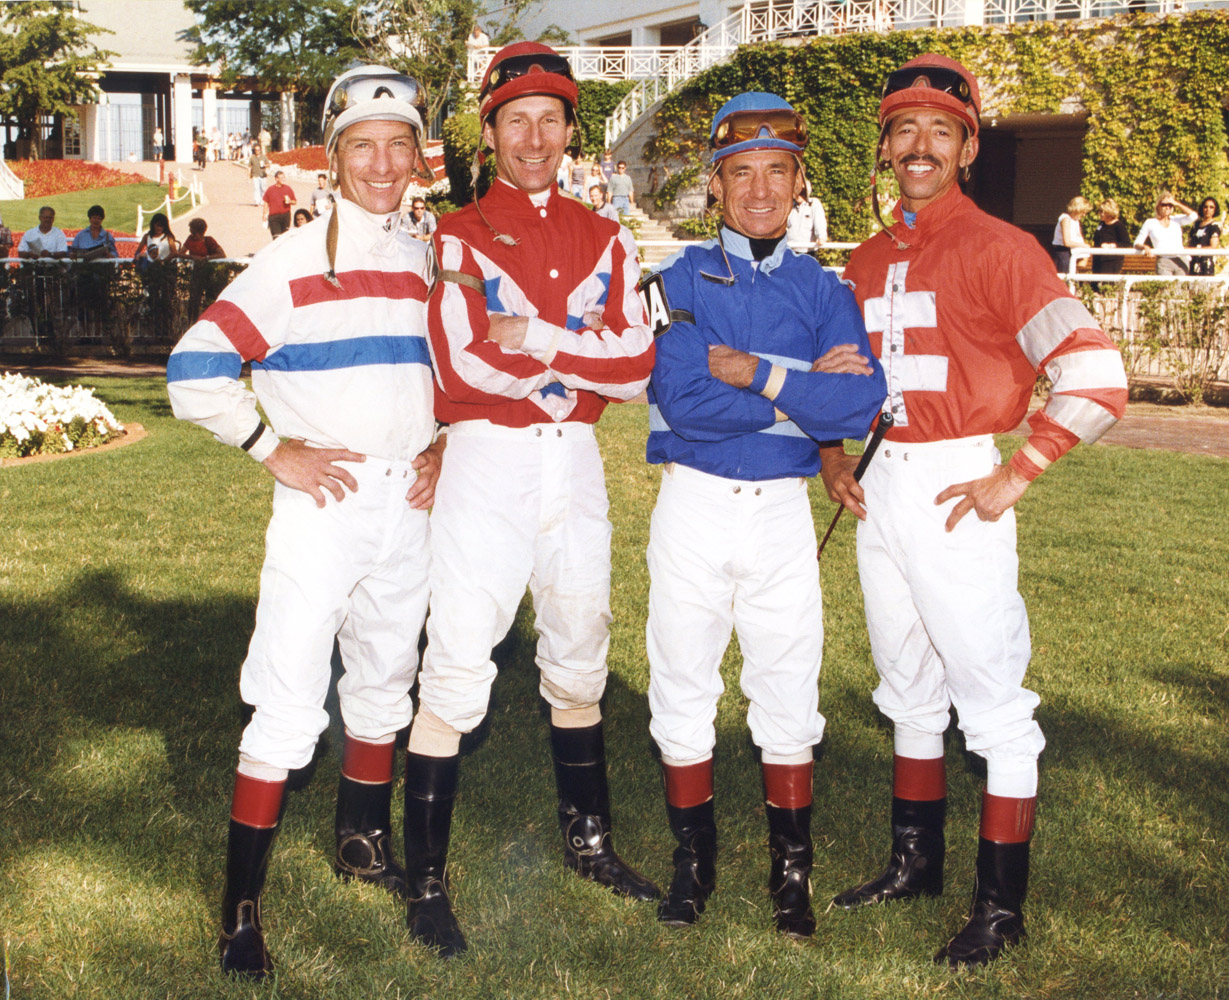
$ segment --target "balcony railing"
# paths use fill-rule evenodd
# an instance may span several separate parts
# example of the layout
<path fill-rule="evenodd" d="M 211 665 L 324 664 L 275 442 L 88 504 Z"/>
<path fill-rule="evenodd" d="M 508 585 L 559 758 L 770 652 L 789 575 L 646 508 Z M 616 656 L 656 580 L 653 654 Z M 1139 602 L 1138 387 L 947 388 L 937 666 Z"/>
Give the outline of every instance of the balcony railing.
<path fill-rule="evenodd" d="M 575 78 L 614 81 L 638 80 L 651 78 L 660 72 L 664 63 L 679 50 L 680 46 L 555 46 L 556 50 L 568 59 Z M 472 84 L 480 82 L 492 57 L 498 50 L 495 46 L 469 50 L 467 58 L 467 78 Z"/>
<path fill-rule="evenodd" d="M 1223 9 L 1229 6 L 1229 0 L 753 0 L 660 61 L 660 70 L 634 87 L 606 121 L 605 146 L 611 146 L 657 102 L 695 74 L 728 59 L 740 45 L 852 32 L 882 32 L 915 28 L 991 25 L 1033 21 L 1102 18 L 1134 12 L 1169 14 L 1198 9 Z M 567 50 L 579 54 L 602 51 L 591 47 Z M 479 79 L 486 63 L 476 70 Z M 471 79 L 475 70 L 471 59 Z"/>

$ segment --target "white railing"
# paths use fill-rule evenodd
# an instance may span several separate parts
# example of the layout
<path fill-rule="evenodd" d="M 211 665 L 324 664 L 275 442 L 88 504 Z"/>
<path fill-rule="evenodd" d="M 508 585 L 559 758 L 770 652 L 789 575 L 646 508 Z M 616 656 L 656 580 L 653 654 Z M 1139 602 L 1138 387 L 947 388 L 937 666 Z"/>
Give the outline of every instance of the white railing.
<path fill-rule="evenodd" d="M 24 190 L 25 186 L 23 181 L 15 174 L 4 160 L 0 159 L 0 196 L 5 200 L 23 200 L 25 196 Z"/>
<path fill-rule="evenodd" d="M 187 201 L 186 211 L 192 210 L 202 203 L 203 195 L 203 188 L 199 179 L 194 178 L 178 198 L 172 199 L 168 193 L 159 204 L 150 209 L 145 209 L 142 205 L 137 205 L 137 232 L 143 232 L 145 228 L 145 219 L 163 211 L 168 217 L 168 222 L 174 222 L 174 206 L 178 203 Z"/>
<path fill-rule="evenodd" d="M 568 59 L 576 79 L 592 79 L 612 81 L 635 80 L 651 78 L 659 73 L 664 62 L 678 51 L 679 46 L 555 46 L 556 51 Z M 476 84 L 480 82 L 493 55 L 499 50 L 495 47 L 469 49 L 467 56 L 467 81 Z"/>
<path fill-rule="evenodd" d="M 916 28 L 1001 24 L 1045 20 L 1102 18 L 1133 12 L 1167 14 L 1198 9 L 1229 9 L 1229 0 L 753 0 L 660 62 L 661 70 L 632 89 L 606 120 L 605 145 L 610 148 L 650 108 L 690 77 L 728 58 L 740 45 L 822 35 L 833 35 L 851 32 L 883 32 Z M 486 65 L 477 71 L 479 78 Z"/>

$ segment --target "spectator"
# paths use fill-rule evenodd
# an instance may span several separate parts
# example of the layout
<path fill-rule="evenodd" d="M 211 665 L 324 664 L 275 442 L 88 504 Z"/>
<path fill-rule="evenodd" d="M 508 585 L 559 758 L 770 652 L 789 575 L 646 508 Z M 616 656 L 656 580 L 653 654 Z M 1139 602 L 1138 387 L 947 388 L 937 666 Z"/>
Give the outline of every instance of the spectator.
<path fill-rule="evenodd" d="M 71 246 L 71 256 L 75 259 L 88 261 L 104 258 L 118 258 L 119 254 L 112 234 L 103 228 L 102 224 L 105 218 L 105 210 L 99 205 L 92 205 L 87 212 L 89 223 L 88 228 L 82 230 L 75 236 Z"/>
<path fill-rule="evenodd" d="M 589 191 L 594 212 L 601 217 L 617 222 L 619 221 L 619 213 L 614 207 L 606 202 L 604 193 L 600 185 L 594 184 Z"/>
<path fill-rule="evenodd" d="M 321 172 L 317 176 L 317 188 L 312 191 L 310 198 L 311 212 L 313 216 L 318 217 L 329 211 L 331 207 L 331 194 L 327 187 L 328 178 L 326 173 Z"/>
<path fill-rule="evenodd" d="M 201 259 L 220 259 L 225 257 L 225 253 L 216 240 L 206 234 L 207 228 L 207 222 L 202 218 L 194 218 L 188 223 L 190 233 L 189 237 L 183 241 L 177 255 L 184 258 Z"/>
<path fill-rule="evenodd" d="M 225 253 L 216 240 L 206 235 L 207 223 L 203 218 L 193 218 L 189 223 L 190 236 L 180 246 L 179 256 L 193 261 L 191 273 L 188 309 L 189 322 L 195 323 L 201 312 L 202 300 L 208 291 L 208 297 L 211 303 L 225 284 L 226 277 L 218 269 L 204 266 L 205 261 L 225 258 Z"/>
<path fill-rule="evenodd" d="M 410 217 L 408 221 L 408 229 L 416 238 L 426 242 L 430 242 L 431 236 L 436 230 L 437 222 L 433 214 L 426 208 L 425 201 L 420 197 L 415 196 L 412 201 Z"/>
<path fill-rule="evenodd" d="M 485 48 L 490 45 L 489 37 L 476 21 L 471 32 L 466 41 L 466 47 L 468 52 Z"/>
<path fill-rule="evenodd" d="M 160 127 L 155 127 L 152 137 L 152 152 L 154 161 L 159 161 L 163 159 L 165 142 L 163 132 Z"/>
<path fill-rule="evenodd" d="M 54 226 L 55 209 L 49 206 L 42 206 L 38 212 L 39 224 L 36 229 L 28 229 L 24 232 L 18 248 L 18 256 L 27 259 L 63 259 L 69 256 L 67 239 L 62 230 Z"/>
<path fill-rule="evenodd" d="M 559 165 L 557 172 L 557 185 L 560 191 L 568 192 L 573 161 L 570 153 L 565 153 L 563 158 Z"/>
<path fill-rule="evenodd" d="M 0 218 L 0 251 L 6 259 L 11 255 L 14 240 L 11 229 L 3 224 L 3 220 Z"/>
<path fill-rule="evenodd" d="M 607 177 L 603 172 L 599 163 L 595 160 L 591 167 L 587 183 L 590 187 L 594 185 L 600 186 L 604 196 L 607 190 Z"/>
<path fill-rule="evenodd" d="M 632 179 L 626 172 L 627 165 L 625 161 L 619 161 L 616 168 L 616 172 L 609 178 L 607 189 L 611 204 L 622 214 L 635 205 L 634 198 L 634 187 Z"/>
<path fill-rule="evenodd" d="M 787 220 L 786 240 L 788 244 L 809 244 L 813 242 L 820 244 L 828 242 L 826 214 L 821 202 L 816 197 L 808 197 L 806 191 L 800 190 L 794 195 L 794 203 Z"/>
<path fill-rule="evenodd" d="M 603 152 L 601 163 L 601 169 L 607 185 L 615 170 L 615 167 L 611 150 L 607 147 Z"/>
<path fill-rule="evenodd" d="M 1220 214 L 1219 204 L 1215 197 L 1206 197 L 1200 207 L 1199 217 L 1191 232 L 1190 247 L 1219 248 L 1221 228 L 1216 220 Z M 1191 275 L 1211 276 L 1216 273 L 1215 258 L 1211 256 L 1196 256 L 1191 259 L 1190 271 Z"/>
<path fill-rule="evenodd" d="M 268 156 L 263 152 L 263 148 L 258 142 L 253 148 L 252 154 L 249 158 L 249 175 L 251 180 L 253 192 L 253 204 L 259 206 L 263 204 L 263 196 L 265 188 L 265 179 L 267 175 L 267 169 L 270 163 Z"/>
<path fill-rule="evenodd" d="M 1107 198 L 1100 203 L 1099 208 L 1101 220 L 1094 234 L 1093 246 L 1099 248 L 1124 248 L 1130 246 L 1131 241 L 1125 224 L 1119 216 L 1119 210 L 1115 200 Z M 1092 268 L 1094 273 L 1107 274 L 1121 274 L 1124 258 L 1116 255 L 1094 255 Z M 1094 283 L 1094 289 L 1099 290 L 1101 286 Z"/>
<path fill-rule="evenodd" d="M 1188 258 L 1179 253 L 1183 248 L 1182 227 L 1196 221 L 1198 217 L 1192 208 L 1179 202 L 1170 194 L 1166 193 L 1158 200 L 1154 217 L 1145 221 L 1134 243 L 1135 248 L 1144 249 L 1148 243 L 1157 256 L 1157 273 L 1161 275 L 1186 275 L 1188 271 Z M 1183 214 L 1174 216 L 1174 209 L 1181 207 Z"/>
<path fill-rule="evenodd" d="M 1088 246 L 1082 232 L 1080 223 L 1091 208 L 1090 202 L 1080 196 L 1076 196 L 1068 202 L 1065 212 L 1060 215 L 1052 237 L 1051 254 L 1059 274 L 1066 274 L 1070 271 L 1071 248 Z"/>
<path fill-rule="evenodd" d="M 262 200 L 262 219 L 267 222 L 271 237 L 275 239 L 290 229 L 292 208 L 297 202 L 294 191 L 285 181 L 285 172 L 279 169 L 275 174 L 275 183 L 265 191 Z"/>
<path fill-rule="evenodd" d="M 578 199 L 583 199 L 585 190 L 586 174 L 583 162 L 578 157 L 573 163 L 571 169 L 571 194 Z"/>
<path fill-rule="evenodd" d="M 306 208 L 297 208 L 293 214 L 292 228 L 297 228 L 306 225 L 312 221 L 313 217 L 310 211 Z"/>
<path fill-rule="evenodd" d="M 171 333 L 171 311 L 175 273 L 167 264 L 168 260 L 178 255 L 178 244 L 170 230 L 168 217 L 162 213 L 157 213 L 150 218 L 149 230 L 142 238 L 136 252 L 137 265 L 146 289 L 155 338 L 160 341 L 169 340 Z"/>
<path fill-rule="evenodd" d="M 149 229 L 140 242 L 136 252 L 137 260 L 146 264 L 163 261 L 178 254 L 178 244 L 170 229 L 168 217 L 163 213 L 157 213 L 150 217 Z"/>

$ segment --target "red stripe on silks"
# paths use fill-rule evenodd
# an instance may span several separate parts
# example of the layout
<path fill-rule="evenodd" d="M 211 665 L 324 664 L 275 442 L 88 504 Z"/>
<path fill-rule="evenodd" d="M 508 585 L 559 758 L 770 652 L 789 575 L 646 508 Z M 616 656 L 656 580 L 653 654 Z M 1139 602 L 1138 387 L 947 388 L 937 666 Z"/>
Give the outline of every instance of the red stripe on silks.
<path fill-rule="evenodd" d="M 270 347 L 256 327 L 239 306 L 229 300 L 219 299 L 207 309 L 201 318 L 215 323 L 245 361 L 263 361 Z"/>
<path fill-rule="evenodd" d="M 947 794 L 944 758 L 923 759 L 909 758 L 896 755 L 893 759 L 893 797 L 913 801 L 932 801 L 945 798 Z"/>
<path fill-rule="evenodd" d="M 231 818 L 237 822 L 256 828 L 271 828 L 277 825 L 286 781 L 265 781 L 237 772 L 232 801 Z"/>
<path fill-rule="evenodd" d="M 797 809 L 811 804 L 813 797 L 812 785 L 813 761 L 797 765 L 774 764 L 764 763 L 762 767 L 766 801 L 769 805 L 779 808 Z"/>
<path fill-rule="evenodd" d="M 411 272 L 387 272 L 375 270 L 356 270 L 336 273 L 339 288 L 320 273 L 291 280 L 289 285 L 293 307 L 299 307 L 333 301 L 342 301 L 365 298 L 409 299 L 426 302 L 428 288 L 422 278 Z"/>
<path fill-rule="evenodd" d="M 1036 807 L 1036 797 L 1026 798 L 1002 797 L 983 792 L 980 837 L 996 843 L 1024 843 L 1029 841 L 1033 830 Z"/>
<path fill-rule="evenodd" d="M 387 743 L 377 744 L 360 740 L 346 733 L 344 737 L 343 750 L 342 775 L 352 780 L 372 784 L 386 783 L 391 781 L 392 777 L 395 742 L 391 740 Z"/>
<path fill-rule="evenodd" d="M 678 766 L 663 764 L 666 800 L 669 805 L 678 808 L 690 808 L 705 803 L 714 796 L 713 760 L 709 759 L 692 765 Z"/>

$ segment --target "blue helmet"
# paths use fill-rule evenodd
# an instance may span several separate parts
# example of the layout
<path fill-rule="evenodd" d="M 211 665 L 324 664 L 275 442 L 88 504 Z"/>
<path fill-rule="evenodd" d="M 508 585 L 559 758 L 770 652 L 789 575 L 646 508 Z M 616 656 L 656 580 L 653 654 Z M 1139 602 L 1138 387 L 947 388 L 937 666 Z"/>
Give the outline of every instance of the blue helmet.
<path fill-rule="evenodd" d="M 749 151 L 780 149 L 800 157 L 806 147 L 808 139 L 805 120 L 789 103 L 774 94 L 763 92 L 746 92 L 735 97 L 724 104 L 714 117 L 710 134 L 710 145 L 713 150 L 711 161 L 714 165 L 727 156 Z"/>

